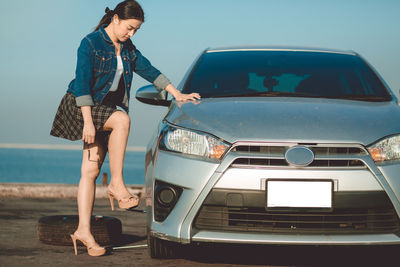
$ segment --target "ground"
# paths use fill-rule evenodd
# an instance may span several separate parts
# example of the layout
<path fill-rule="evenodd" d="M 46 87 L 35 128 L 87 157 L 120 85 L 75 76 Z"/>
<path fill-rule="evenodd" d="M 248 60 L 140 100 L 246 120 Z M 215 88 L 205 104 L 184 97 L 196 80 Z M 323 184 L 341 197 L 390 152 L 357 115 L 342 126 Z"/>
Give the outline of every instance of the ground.
<path fill-rule="evenodd" d="M 378 247 L 371 246 L 357 247 L 325 247 L 303 246 L 240 246 L 232 244 L 214 245 L 195 245 L 185 248 L 181 259 L 158 260 L 150 258 L 148 251 L 146 247 L 111 250 L 110 255 L 99 257 L 91 257 L 87 255 L 86 251 L 82 246 L 78 250 L 78 256 L 74 256 L 72 243 L 68 246 L 56 246 L 43 244 L 38 239 L 36 230 L 39 218 L 44 216 L 57 215 L 77 214 L 76 199 L 52 198 L 38 199 L 0 198 L 0 266 L 131 266 L 400 266 L 398 255 L 399 247 L 392 246 Z M 107 199 L 97 199 L 94 208 L 94 214 L 115 217 L 122 221 L 123 235 L 121 241 L 115 246 L 132 246 L 146 244 L 145 222 L 146 214 L 119 210 L 112 212 Z"/>

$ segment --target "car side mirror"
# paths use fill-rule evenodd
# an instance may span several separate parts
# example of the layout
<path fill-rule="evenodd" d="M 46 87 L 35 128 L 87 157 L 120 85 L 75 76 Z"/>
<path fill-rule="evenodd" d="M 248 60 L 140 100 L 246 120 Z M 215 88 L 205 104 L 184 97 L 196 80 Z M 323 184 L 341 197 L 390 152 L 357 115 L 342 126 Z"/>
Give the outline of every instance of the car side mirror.
<path fill-rule="evenodd" d="M 146 104 L 162 106 L 169 106 L 172 100 L 168 100 L 168 93 L 164 90 L 160 92 L 153 86 L 155 85 L 148 85 L 142 87 L 137 90 L 136 95 L 136 99 L 141 102 Z"/>

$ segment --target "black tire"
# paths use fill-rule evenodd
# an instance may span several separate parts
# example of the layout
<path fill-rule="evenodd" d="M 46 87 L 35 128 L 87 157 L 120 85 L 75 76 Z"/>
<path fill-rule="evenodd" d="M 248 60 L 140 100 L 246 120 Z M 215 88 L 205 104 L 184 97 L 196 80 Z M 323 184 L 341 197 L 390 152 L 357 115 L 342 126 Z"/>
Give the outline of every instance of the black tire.
<path fill-rule="evenodd" d="M 56 245 L 73 245 L 70 236 L 77 228 L 79 219 L 78 215 L 58 215 L 56 216 L 47 216 L 39 219 L 37 230 L 39 240 L 45 244 Z M 122 232 L 122 225 L 119 219 L 113 217 L 103 216 L 91 216 L 91 231 L 97 243 L 103 246 L 107 246 L 115 243 L 120 239 Z"/>
<path fill-rule="evenodd" d="M 162 259 L 171 259 L 179 257 L 181 250 L 181 245 L 177 243 L 165 240 L 160 239 L 150 236 L 150 234 L 147 234 L 147 240 L 149 251 L 151 258 Z"/>

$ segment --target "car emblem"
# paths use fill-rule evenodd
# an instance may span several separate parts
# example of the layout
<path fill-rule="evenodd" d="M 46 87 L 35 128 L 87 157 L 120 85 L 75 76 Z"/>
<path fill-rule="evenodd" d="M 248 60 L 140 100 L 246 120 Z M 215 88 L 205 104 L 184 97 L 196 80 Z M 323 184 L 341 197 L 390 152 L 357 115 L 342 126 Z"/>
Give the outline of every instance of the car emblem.
<path fill-rule="evenodd" d="M 307 166 L 313 162 L 314 158 L 314 154 L 312 150 L 306 147 L 302 146 L 296 146 L 288 149 L 285 154 L 285 158 L 289 165 L 297 167 L 303 167 Z"/>

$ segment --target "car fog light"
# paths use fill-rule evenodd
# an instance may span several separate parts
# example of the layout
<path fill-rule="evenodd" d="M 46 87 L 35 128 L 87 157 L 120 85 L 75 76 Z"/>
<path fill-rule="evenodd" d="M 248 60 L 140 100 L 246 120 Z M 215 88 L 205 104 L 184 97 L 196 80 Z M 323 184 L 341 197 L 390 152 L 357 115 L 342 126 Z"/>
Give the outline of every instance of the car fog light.
<path fill-rule="evenodd" d="M 177 194 L 175 190 L 171 187 L 170 186 L 166 186 L 161 188 L 160 188 L 157 193 L 157 201 L 162 205 L 168 207 L 175 202 Z"/>
<path fill-rule="evenodd" d="M 156 181 L 154 189 L 154 217 L 155 221 L 161 222 L 165 220 L 171 212 L 175 206 L 179 199 L 182 193 L 183 188 L 174 185 L 159 181 Z"/>

